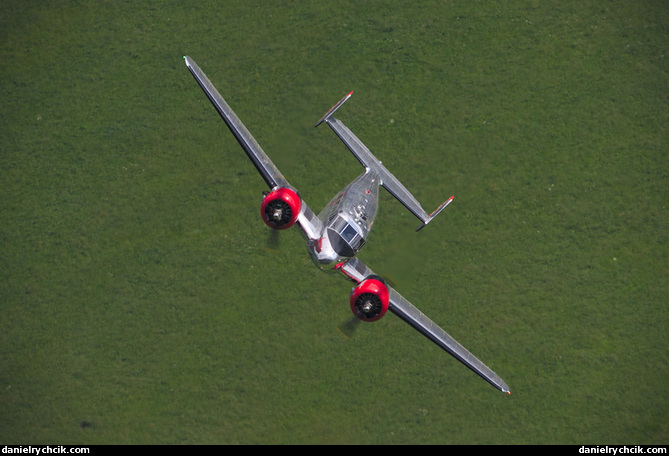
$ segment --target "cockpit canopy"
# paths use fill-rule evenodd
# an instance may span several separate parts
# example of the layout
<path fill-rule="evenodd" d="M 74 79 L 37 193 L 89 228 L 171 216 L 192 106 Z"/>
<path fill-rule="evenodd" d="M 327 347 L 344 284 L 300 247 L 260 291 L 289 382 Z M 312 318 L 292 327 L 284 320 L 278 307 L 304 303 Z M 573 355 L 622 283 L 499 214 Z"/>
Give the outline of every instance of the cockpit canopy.
<path fill-rule="evenodd" d="M 360 229 L 354 222 L 349 222 L 340 212 L 327 227 L 326 231 L 331 245 L 337 254 L 343 257 L 352 257 L 362 248 L 365 242 Z"/>

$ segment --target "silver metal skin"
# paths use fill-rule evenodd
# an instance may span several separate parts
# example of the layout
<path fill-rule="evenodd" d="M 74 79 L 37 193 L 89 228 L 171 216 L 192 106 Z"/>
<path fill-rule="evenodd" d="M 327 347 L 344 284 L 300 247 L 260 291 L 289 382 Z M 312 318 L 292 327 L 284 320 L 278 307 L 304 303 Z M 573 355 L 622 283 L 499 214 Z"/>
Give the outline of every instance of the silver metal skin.
<path fill-rule="evenodd" d="M 351 97 L 352 91 L 328 111 L 316 124 L 327 123 L 342 140 L 365 168 L 364 172 L 337 194 L 320 213 L 317 217 L 302 198 L 296 225 L 306 240 L 309 253 L 315 264 L 322 270 L 339 272 L 357 284 L 376 274 L 355 256 L 365 244 L 373 226 L 378 210 L 379 186 L 383 186 L 388 191 L 422 222 L 421 229 L 452 201 L 451 197 L 430 214 L 426 213 L 411 193 L 407 190 L 342 122 L 331 116 Z M 391 287 L 387 285 L 389 293 L 389 310 L 499 390 L 510 394 L 507 384 L 494 372 Z M 267 184 L 271 189 L 286 188 L 296 191 L 287 181 L 194 61 L 189 56 L 184 56 L 185 63 L 193 76 L 225 122 Z"/>
<path fill-rule="evenodd" d="M 337 271 L 336 266 L 353 258 L 364 246 L 371 230 L 378 211 L 379 181 L 378 174 L 369 168 L 334 197 L 322 211 L 318 217 L 324 227 L 319 238 L 314 241 L 308 241 L 308 248 L 312 259 L 317 266 L 326 271 Z"/>

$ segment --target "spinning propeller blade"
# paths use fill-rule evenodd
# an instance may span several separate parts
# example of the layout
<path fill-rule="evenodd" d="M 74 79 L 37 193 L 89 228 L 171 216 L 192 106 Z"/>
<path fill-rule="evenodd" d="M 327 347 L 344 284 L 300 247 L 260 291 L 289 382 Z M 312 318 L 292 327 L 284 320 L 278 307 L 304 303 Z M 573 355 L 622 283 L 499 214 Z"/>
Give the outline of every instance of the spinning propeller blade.
<path fill-rule="evenodd" d="M 265 249 L 272 252 L 278 252 L 280 249 L 280 233 L 276 230 L 270 229 L 265 242 Z"/>
<path fill-rule="evenodd" d="M 340 334 L 347 338 L 351 338 L 353 336 L 356 329 L 361 321 L 361 320 L 354 316 L 351 316 L 349 319 L 341 323 L 337 328 Z"/>

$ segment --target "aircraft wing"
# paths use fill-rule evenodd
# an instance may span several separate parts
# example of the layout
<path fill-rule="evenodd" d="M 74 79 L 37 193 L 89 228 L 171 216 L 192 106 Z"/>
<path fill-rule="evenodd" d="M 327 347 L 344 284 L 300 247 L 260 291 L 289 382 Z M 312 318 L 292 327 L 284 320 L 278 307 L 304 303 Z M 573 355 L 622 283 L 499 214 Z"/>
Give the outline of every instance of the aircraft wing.
<path fill-rule="evenodd" d="M 390 294 L 389 299 L 389 310 L 414 328 L 438 346 L 447 352 L 495 387 L 501 391 L 510 394 L 509 387 L 499 376 L 425 315 L 391 287 L 387 286 Z M 357 258 L 353 258 L 339 268 L 342 273 L 355 282 L 359 283 L 371 275 L 375 275 L 373 271 Z"/>
<path fill-rule="evenodd" d="M 255 139 L 220 94 L 205 74 L 189 56 L 183 56 L 187 67 L 243 149 L 262 177 L 271 189 L 282 187 L 292 188 L 289 183 L 263 150 Z M 302 199 L 301 208 L 297 223 L 309 239 L 317 239 L 322 228 L 322 223 Z"/>
<path fill-rule="evenodd" d="M 184 56 L 185 63 L 195 79 L 216 109 L 257 169 L 270 188 L 290 186 L 287 181 L 274 164 L 265 153 L 251 134 L 232 110 L 217 90 L 197 64 L 189 56 Z"/>

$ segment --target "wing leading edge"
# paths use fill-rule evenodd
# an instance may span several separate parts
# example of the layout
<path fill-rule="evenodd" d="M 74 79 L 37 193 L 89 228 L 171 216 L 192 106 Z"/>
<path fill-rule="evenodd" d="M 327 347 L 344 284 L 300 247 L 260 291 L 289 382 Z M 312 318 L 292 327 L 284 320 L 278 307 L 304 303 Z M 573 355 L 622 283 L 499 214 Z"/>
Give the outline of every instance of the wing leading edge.
<path fill-rule="evenodd" d="M 390 294 L 389 310 L 459 361 L 465 365 L 500 391 L 510 394 L 510 390 L 504 380 L 442 329 L 391 287 L 388 287 Z M 360 282 L 369 276 L 374 275 L 373 271 L 357 258 L 353 258 L 339 268 L 345 275 L 356 282 Z"/>
<path fill-rule="evenodd" d="M 184 56 L 185 63 L 193 76 L 242 147 L 250 159 L 270 188 L 281 187 L 289 187 L 288 182 L 262 149 L 258 143 L 236 115 L 196 63 L 189 56 Z"/>

